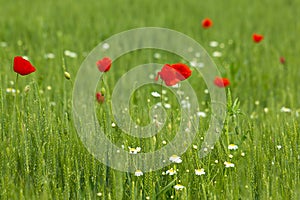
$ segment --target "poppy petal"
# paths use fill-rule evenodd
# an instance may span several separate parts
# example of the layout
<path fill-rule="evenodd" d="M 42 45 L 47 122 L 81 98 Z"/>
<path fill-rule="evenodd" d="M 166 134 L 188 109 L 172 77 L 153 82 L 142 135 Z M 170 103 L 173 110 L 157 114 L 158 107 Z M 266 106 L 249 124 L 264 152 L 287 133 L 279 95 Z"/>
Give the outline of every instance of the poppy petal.
<path fill-rule="evenodd" d="M 20 56 L 16 56 L 14 59 L 14 71 L 19 74 L 23 76 L 26 75 L 27 75 L 36 71 L 35 67 L 27 60 Z"/>

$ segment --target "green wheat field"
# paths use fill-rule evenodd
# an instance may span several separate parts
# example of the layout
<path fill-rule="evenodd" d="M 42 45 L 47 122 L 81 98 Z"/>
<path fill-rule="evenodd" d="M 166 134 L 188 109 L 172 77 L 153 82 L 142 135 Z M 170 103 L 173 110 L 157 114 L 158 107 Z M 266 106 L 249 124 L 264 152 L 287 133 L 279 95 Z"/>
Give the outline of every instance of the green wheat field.
<path fill-rule="evenodd" d="M 97 199 L 128 200 L 149 199 L 153 200 L 182 199 L 273 199 L 296 200 L 300 199 L 300 60 L 300 42 L 298 36 L 300 32 L 300 1 L 296 0 L 228 1 L 172 0 L 102 0 L 76 1 L 0 0 L 0 182 L 0 199 Z M 214 147 L 206 157 L 199 158 L 198 153 L 210 120 L 210 100 L 206 85 L 201 76 L 190 66 L 193 72 L 192 76 L 188 79 L 197 95 L 200 107 L 201 115 L 196 138 L 186 152 L 179 156 L 182 162 L 168 165 L 156 171 L 131 173 L 118 171 L 101 163 L 88 152 L 76 132 L 72 110 L 72 92 L 79 67 L 91 50 L 104 40 L 115 34 L 131 29 L 142 27 L 163 27 L 183 33 L 192 38 L 205 48 L 218 68 L 222 77 L 227 77 L 231 84 L 225 88 L 227 96 L 227 114 L 221 135 Z M 174 138 L 179 126 L 180 106 L 167 86 L 144 86 L 133 94 L 129 110 L 137 124 L 144 125 L 150 122 L 148 113 L 151 106 L 162 103 L 173 106 L 165 110 L 169 117 L 164 128 L 153 138 L 135 138 L 121 131 L 110 113 L 110 99 L 114 86 L 120 77 L 136 65 L 153 62 L 168 63 L 188 62 L 170 53 L 153 49 L 146 49 L 129 53 L 116 60 L 97 87 L 97 91 L 102 91 L 106 99 L 103 103 L 94 102 L 99 123 L 107 136 L 118 146 L 126 149 L 140 147 L 143 153 L 152 151 L 162 148 Z M 26 76 L 17 76 L 13 69 L 14 56 L 26 56 L 36 68 L 35 72 Z M 206 18 L 210 18 L 214 24 L 208 28 L 202 28 L 202 20 Z M 257 43 L 251 38 L 254 33 L 263 35 L 263 40 Z M 164 98 L 157 98 L 150 93 L 154 91 L 164 94 Z M 65 72 L 70 73 L 70 79 L 65 78 Z"/>

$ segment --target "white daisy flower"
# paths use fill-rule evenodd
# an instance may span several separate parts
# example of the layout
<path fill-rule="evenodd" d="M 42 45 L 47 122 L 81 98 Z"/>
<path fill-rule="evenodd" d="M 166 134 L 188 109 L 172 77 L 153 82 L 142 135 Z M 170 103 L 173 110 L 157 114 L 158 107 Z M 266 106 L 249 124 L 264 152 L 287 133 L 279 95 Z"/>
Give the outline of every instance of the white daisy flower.
<path fill-rule="evenodd" d="M 110 48 L 110 45 L 108 43 L 104 43 L 102 46 L 103 49 L 106 50 Z"/>
<path fill-rule="evenodd" d="M 175 170 L 172 168 L 168 170 L 167 169 L 166 174 L 171 176 L 175 174 L 176 174 L 176 170 Z"/>
<path fill-rule="evenodd" d="M 210 47 L 217 47 L 219 43 L 216 41 L 211 41 L 209 44 Z"/>
<path fill-rule="evenodd" d="M 138 177 L 143 175 L 143 172 L 140 170 L 136 170 L 135 172 L 135 176 L 137 176 Z"/>
<path fill-rule="evenodd" d="M 195 58 L 196 56 L 197 58 L 201 56 L 201 53 L 200 52 L 196 52 L 195 54 Z"/>
<path fill-rule="evenodd" d="M 180 157 L 176 155 L 173 155 L 168 159 L 172 162 L 177 163 L 181 163 L 182 161 Z"/>
<path fill-rule="evenodd" d="M 155 92 L 151 92 L 151 95 L 154 97 L 160 97 L 161 96 L 158 92 L 154 91 Z"/>
<path fill-rule="evenodd" d="M 280 145 L 278 145 L 276 146 L 279 151 L 282 147 L 281 145 Z"/>
<path fill-rule="evenodd" d="M 140 147 L 134 148 L 128 147 L 129 149 L 129 153 L 132 154 L 136 154 L 141 151 L 141 148 Z"/>
<path fill-rule="evenodd" d="M 29 57 L 24 55 L 23 57 L 22 55 L 22 58 L 29 61 Z"/>
<path fill-rule="evenodd" d="M 283 107 L 279 110 L 282 112 L 291 112 L 291 109 L 289 108 Z"/>
<path fill-rule="evenodd" d="M 222 55 L 222 53 L 218 51 L 214 51 L 216 52 L 213 52 L 212 56 L 215 57 L 221 57 Z"/>
<path fill-rule="evenodd" d="M 69 50 L 65 50 L 64 53 L 64 55 L 69 57 L 72 58 L 76 58 L 77 57 L 77 53 L 73 52 Z"/>
<path fill-rule="evenodd" d="M 54 59 L 55 57 L 56 56 L 52 53 L 46 53 L 44 56 L 45 59 Z"/>
<path fill-rule="evenodd" d="M 234 144 L 229 144 L 228 147 L 229 150 L 237 150 L 238 148 L 238 146 Z"/>
<path fill-rule="evenodd" d="M 7 47 L 7 43 L 5 42 L 0 42 L 0 46 L 3 47 Z"/>
<path fill-rule="evenodd" d="M 190 66 L 195 67 L 197 66 L 197 61 L 194 60 L 190 62 Z"/>
<path fill-rule="evenodd" d="M 185 188 L 186 187 L 180 184 L 177 184 L 173 187 L 177 190 L 181 190 Z"/>
<path fill-rule="evenodd" d="M 199 176 L 202 175 L 206 174 L 205 173 L 204 169 L 202 168 L 200 169 L 195 169 L 195 174 Z"/>
<path fill-rule="evenodd" d="M 167 109 L 170 109 L 171 108 L 171 104 L 166 103 L 165 105 L 164 103 L 164 107 Z"/>
<path fill-rule="evenodd" d="M 99 196 L 102 196 L 102 194 L 103 193 L 99 192 L 98 191 L 97 196 L 101 197 Z"/>
<path fill-rule="evenodd" d="M 200 117 L 206 118 L 204 117 L 206 117 L 206 113 L 204 112 L 199 111 L 198 113 L 197 111 L 197 116 Z"/>
<path fill-rule="evenodd" d="M 269 110 L 266 106 L 264 109 L 265 114 L 266 113 L 270 112 L 269 111 Z"/>
<path fill-rule="evenodd" d="M 161 54 L 159 53 L 154 53 L 153 57 L 156 59 L 160 59 L 161 58 Z"/>
<path fill-rule="evenodd" d="M 232 168 L 236 166 L 233 164 L 233 163 L 225 161 L 224 164 L 226 168 L 228 168 L 232 167 Z"/>

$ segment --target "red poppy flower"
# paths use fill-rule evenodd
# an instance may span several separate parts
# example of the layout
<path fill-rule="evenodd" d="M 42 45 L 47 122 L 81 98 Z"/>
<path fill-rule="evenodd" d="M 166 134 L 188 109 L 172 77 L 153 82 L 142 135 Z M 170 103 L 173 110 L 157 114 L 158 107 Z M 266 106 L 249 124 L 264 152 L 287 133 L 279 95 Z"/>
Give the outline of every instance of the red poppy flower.
<path fill-rule="evenodd" d="M 210 28 L 213 24 L 212 20 L 208 18 L 205 18 L 202 22 L 202 27 L 208 29 L 206 28 Z"/>
<path fill-rule="evenodd" d="M 177 63 L 172 65 L 166 64 L 165 64 L 160 72 L 159 71 L 155 79 L 156 80 L 158 80 L 159 75 L 160 77 L 163 81 L 164 81 L 167 86 L 172 86 L 177 84 L 177 83 L 186 79 L 190 76 L 191 76 L 191 72 L 190 68 L 186 65 L 181 63 Z"/>
<path fill-rule="evenodd" d="M 97 92 L 96 95 L 96 99 L 98 102 L 99 103 L 103 103 L 105 100 L 104 94 L 103 96 L 101 92 Z"/>
<path fill-rule="evenodd" d="M 23 76 L 26 75 L 27 75 L 36 71 L 35 67 L 27 60 L 23 58 L 20 56 L 16 56 L 14 59 L 14 71 L 19 74 Z"/>
<path fill-rule="evenodd" d="M 110 70 L 111 64 L 112 62 L 110 58 L 106 57 L 104 57 L 104 58 L 96 62 L 97 68 L 98 66 L 99 71 L 104 72 L 106 72 Z"/>
<path fill-rule="evenodd" d="M 214 81 L 214 84 L 219 87 L 226 87 L 230 85 L 230 83 L 229 79 L 226 78 L 216 77 Z"/>
<path fill-rule="evenodd" d="M 280 62 L 281 64 L 285 64 L 286 61 L 284 57 L 280 57 Z"/>
<path fill-rule="evenodd" d="M 254 33 L 252 36 L 253 41 L 257 43 L 258 43 L 265 37 L 262 35 Z"/>

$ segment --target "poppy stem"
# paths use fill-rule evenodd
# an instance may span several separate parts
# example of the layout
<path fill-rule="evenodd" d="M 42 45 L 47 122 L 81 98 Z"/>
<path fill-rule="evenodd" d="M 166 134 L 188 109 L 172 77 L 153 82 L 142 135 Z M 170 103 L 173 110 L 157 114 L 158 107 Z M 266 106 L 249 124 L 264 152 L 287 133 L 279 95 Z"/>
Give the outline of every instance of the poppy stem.
<path fill-rule="evenodd" d="M 161 81 L 161 97 L 160 95 L 161 99 L 161 106 L 163 106 L 163 81 Z"/>

